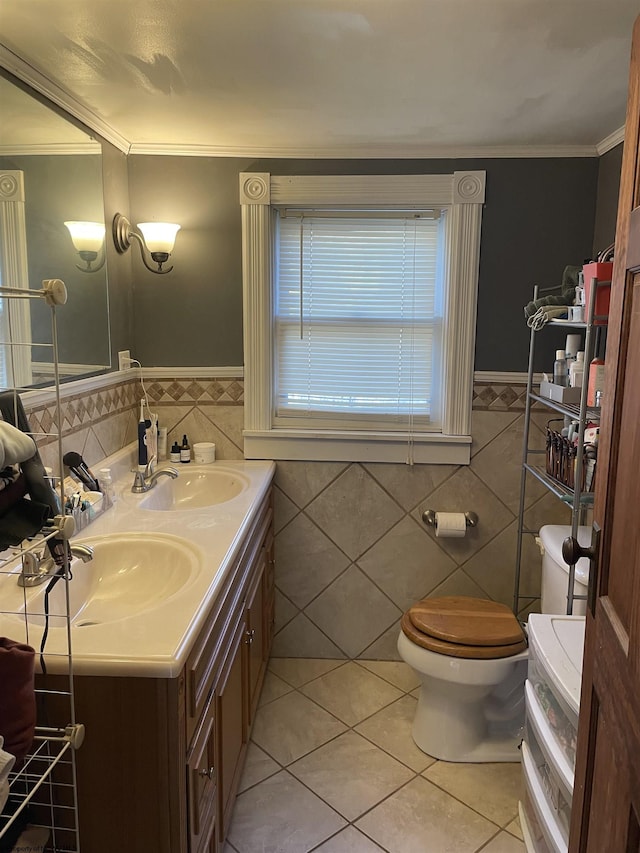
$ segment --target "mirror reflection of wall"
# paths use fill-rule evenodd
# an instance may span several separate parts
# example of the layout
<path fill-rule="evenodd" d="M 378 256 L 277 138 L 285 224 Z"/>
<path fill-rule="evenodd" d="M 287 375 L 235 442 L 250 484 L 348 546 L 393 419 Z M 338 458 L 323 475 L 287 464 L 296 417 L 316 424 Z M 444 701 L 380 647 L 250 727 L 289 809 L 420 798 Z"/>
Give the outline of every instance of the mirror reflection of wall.
<path fill-rule="evenodd" d="M 3 118 L 0 128 L 0 174 L 6 170 L 20 171 L 23 177 L 27 276 L 29 288 L 40 289 L 43 278 L 60 278 L 65 282 L 68 294 L 67 304 L 57 311 L 60 375 L 65 380 L 110 369 L 110 356 L 107 269 L 104 259 L 104 247 L 94 263 L 87 264 L 75 248 L 65 221 L 104 222 L 101 145 L 78 126 L 41 102 L 8 77 L 0 76 L 0 102 Z M 41 300 L 29 300 L 31 347 L 31 383 L 39 387 L 53 382 L 50 311 Z M 6 259 L 13 249 L 0 245 L 0 273 L 6 286 Z M 2 234 L 6 240 L 7 228 L 0 228 Z"/>

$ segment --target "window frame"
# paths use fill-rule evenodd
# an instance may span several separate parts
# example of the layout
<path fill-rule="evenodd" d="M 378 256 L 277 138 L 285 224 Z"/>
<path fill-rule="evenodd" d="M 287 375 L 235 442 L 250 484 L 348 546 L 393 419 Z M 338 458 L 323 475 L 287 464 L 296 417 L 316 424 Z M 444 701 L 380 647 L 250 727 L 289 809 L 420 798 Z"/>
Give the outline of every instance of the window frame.
<path fill-rule="evenodd" d="M 373 461 L 466 464 L 470 462 L 471 416 L 480 240 L 486 176 L 485 171 L 463 171 L 439 175 L 388 175 L 278 176 L 267 173 L 240 173 L 242 229 L 245 389 L 245 421 L 244 438 L 245 458 L 338 461 Z M 318 428 L 312 424 L 303 430 L 273 426 L 274 355 L 272 318 L 274 259 L 273 245 L 278 207 L 309 209 L 340 206 L 384 210 L 417 210 L 447 207 L 448 224 L 444 249 L 445 276 L 448 282 L 443 319 L 442 432 L 387 432 L 376 430 L 350 431 Z"/>

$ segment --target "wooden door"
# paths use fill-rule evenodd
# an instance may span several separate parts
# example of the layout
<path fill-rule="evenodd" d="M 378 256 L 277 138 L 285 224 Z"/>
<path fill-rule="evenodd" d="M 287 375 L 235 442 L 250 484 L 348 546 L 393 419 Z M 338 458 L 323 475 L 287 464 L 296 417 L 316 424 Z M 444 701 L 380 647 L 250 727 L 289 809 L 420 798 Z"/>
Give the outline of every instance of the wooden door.
<path fill-rule="evenodd" d="M 627 114 L 612 289 L 594 517 L 602 530 L 593 611 L 587 613 L 586 636 L 570 846 L 571 853 L 637 853 L 640 849 L 640 171 L 639 148 L 640 103 L 640 17 L 634 27 Z"/>

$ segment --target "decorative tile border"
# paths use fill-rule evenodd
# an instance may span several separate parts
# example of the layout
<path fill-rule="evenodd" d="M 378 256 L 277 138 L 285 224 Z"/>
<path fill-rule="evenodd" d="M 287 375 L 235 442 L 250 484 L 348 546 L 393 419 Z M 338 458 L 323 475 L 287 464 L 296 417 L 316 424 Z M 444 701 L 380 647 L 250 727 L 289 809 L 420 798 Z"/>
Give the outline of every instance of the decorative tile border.
<path fill-rule="evenodd" d="M 157 404 L 190 404 L 213 403 L 221 405 L 235 405 L 242 406 L 244 402 L 244 382 L 242 378 L 164 378 L 149 380 L 145 383 L 146 390 L 150 400 Z"/>
<path fill-rule="evenodd" d="M 496 411 L 524 411 L 526 404 L 526 394 L 527 388 L 526 384 L 514 383 L 480 382 L 475 381 L 473 389 L 473 399 L 472 406 L 473 410 Z"/>

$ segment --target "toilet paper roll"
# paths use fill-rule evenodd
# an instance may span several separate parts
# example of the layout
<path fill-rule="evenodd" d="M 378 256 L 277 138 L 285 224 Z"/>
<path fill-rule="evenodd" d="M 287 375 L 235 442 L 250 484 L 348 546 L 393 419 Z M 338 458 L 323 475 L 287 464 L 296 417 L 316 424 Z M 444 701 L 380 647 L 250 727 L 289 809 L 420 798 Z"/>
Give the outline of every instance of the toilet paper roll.
<path fill-rule="evenodd" d="M 463 513 L 436 512 L 436 536 L 443 538 L 461 538 L 465 536 L 467 528 L 465 514 Z"/>

